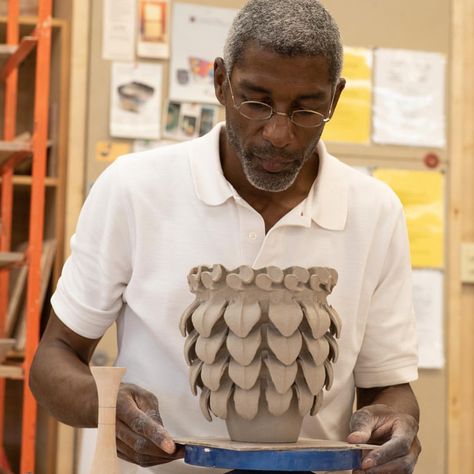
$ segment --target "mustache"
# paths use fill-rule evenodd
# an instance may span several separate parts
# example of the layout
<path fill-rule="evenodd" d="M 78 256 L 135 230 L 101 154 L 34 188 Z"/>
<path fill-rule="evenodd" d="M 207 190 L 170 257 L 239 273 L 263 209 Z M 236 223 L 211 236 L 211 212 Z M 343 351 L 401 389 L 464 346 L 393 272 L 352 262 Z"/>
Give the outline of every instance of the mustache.
<path fill-rule="evenodd" d="M 255 146 L 248 149 L 249 153 L 263 159 L 271 159 L 276 158 L 283 159 L 283 161 L 298 161 L 303 158 L 303 154 L 296 152 L 291 152 L 287 150 L 279 149 L 276 148 L 271 145 L 267 145 L 263 146 Z"/>

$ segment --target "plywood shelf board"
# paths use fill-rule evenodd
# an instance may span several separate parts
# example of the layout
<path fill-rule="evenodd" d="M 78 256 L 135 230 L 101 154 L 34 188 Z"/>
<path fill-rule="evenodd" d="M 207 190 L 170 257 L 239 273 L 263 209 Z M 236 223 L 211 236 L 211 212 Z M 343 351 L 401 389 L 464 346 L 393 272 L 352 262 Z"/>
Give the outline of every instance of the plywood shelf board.
<path fill-rule="evenodd" d="M 13 54 L 14 54 L 18 47 L 14 45 L 12 45 L 0 44 L 0 57 L 3 56 L 9 56 Z"/>
<path fill-rule="evenodd" d="M 32 176 L 14 175 L 13 180 L 13 185 L 20 186 L 31 186 L 32 182 Z M 46 177 L 44 183 L 46 187 L 57 187 L 59 184 L 59 178 L 53 177 Z M 1 182 L 1 177 L 0 179 L 0 184 Z"/>
<path fill-rule="evenodd" d="M 25 256 L 23 253 L 19 252 L 0 252 L 0 268 L 4 268 L 13 265 L 22 263 L 24 260 Z"/>
<path fill-rule="evenodd" d="M 17 68 L 28 56 L 35 47 L 37 43 L 37 38 L 34 36 L 24 36 L 21 40 L 19 45 L 6 61 L 2 65 L 0 68 L 0 80 L 5 80 L 13 70 Z"/>
<path fill-rule="evenodd" d="M 20 365 L 0 365 L 0 377 L 5 378 L 16 380 L 21 380 L 24 378 L 24 374 L 23 367 Z"/>

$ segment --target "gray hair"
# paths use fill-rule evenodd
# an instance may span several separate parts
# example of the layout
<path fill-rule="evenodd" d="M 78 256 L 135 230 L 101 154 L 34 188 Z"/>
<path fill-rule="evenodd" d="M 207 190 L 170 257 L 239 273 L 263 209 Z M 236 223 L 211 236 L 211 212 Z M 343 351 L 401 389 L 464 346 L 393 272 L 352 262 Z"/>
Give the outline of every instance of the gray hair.
<path fill-rule="evenodd" d="M 247 4 L 240 10 L 233 22 L 227 38 L 224 50 L 224 59 L 229 76 L 235 65 L 240 61 L 249 42 L 255 42 L 262 47 L 283 55 L 292 56 L 322 56 L 327 59 L 329 67 L 329 74 L 331 82 L 335 84 L 340 76 L 343 62 L 343 48 L 338 26 L 333 18 L 318 0 L 249 0 Z"/>

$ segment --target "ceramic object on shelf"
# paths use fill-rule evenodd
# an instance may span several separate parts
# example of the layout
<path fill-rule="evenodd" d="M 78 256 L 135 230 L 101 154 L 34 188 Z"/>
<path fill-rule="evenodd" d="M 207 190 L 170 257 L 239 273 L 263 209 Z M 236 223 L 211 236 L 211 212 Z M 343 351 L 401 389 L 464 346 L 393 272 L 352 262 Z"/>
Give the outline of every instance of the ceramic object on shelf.
<path fill-rule="evenodd" d="M 118 392 L 121 380 L 126 370 L 125 368 L 117 367 L 90 367 L 91 372 L 97 385 L 99 407 L 98 412 L 98 429 L 96 447 L 91 470 L 91 474 L 120 474 L 120 470 L 118 460 L 116 446 L 116 405 Z"/>
<path fill-rule="evenodd" d="M 330 390 L 333 379 L 332 364 L 338 357 L 337 341 L 341 330 L 341 319 L 326 299 L 337 282 L 337 272 L 333 269 L 316 267 L 308 269 L 298 266 L 285 269 L 270 267 L 255 270 L 248 266 L 242 266 L 234 270 L 228 270 L 221 265 L 195 267 L 188 276 L 188 283 L 196 298 L 183 314 L 180 323 L 181 334 L 186 338 L 184 351 L 185 359 L 190 368 L 189 378 L 192 392 L 196 395 L 200 387 L 200 407 L 207 420 L 212 421 L 212 414 L 225 420 L 230 437 L 233 441 L 254 442 L 295 442 L 298 438 L 303 418 L 306 414 L 316 415 L 322 404 L 324 388 Z"/>

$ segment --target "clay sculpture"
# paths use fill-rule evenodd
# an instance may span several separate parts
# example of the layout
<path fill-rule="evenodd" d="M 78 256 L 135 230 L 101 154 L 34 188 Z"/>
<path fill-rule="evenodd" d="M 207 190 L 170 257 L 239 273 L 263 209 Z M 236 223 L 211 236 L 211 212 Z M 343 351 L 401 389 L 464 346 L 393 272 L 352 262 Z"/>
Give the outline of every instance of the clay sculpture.
<path fill-rule="evenodd" d="M 180 323 L 181 334 L 186 337 L 184 353 L 186 361 L 190 368 L 190 383 L 192 392 L 197 396 L 197 388 L 201 388 L 200 405 L 204 416 L 211 422 L 211 413 L 225 420 L 230 437 L 233 441 L 254 442 L 295 442 L 298 438 L 303 417 L 307 414 L 315 415 L 321 407 L 324 387 L 329 391 L 333 380 L 332 362 L 338 358 L 338 347 L 336 342 L 341 330 L 341 321 L 336 311 L 328 304 L 327 299 L 337 281 L 337 272 L 329 268 L 313 268 L 293 267 L 285 269 L 270 267 L 255 270 L 248 266 L 242 266 L 234 270 L 228 270 L 221 265 L 194 267 L 188 276 L 189 285 L 196 298 L 183 314 Z"/>
<path fill-rule="evenodd" d="M 120 472 L 116 448 L 116 409 L 117 395 L 121 380 L 126 369 L 119 367 L 89 367 L 94 378 L 97 387 L 99 407 L 98 416 L 98 430 L 96 448 L 91 470 L 91 474 L 119 474 Z"/>

